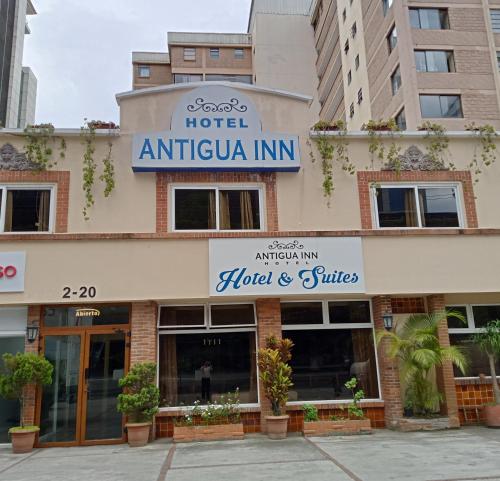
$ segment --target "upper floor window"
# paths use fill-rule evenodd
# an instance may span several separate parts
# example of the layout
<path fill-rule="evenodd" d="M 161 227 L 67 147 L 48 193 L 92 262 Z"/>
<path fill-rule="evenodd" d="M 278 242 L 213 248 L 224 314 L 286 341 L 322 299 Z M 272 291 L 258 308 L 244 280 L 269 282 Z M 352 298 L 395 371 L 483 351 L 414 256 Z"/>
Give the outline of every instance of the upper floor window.
<path fill-rule="evenodd" d="M 146 65 L 139 65 L 138 68 L 138 77 L 143 78 L 149 78 L 150 76 L 150 66 Z"/>
<path fill-rule="evenodd" d="M 184 48 L 184 61 L 196 61 L 196 48 L 186 48 L 188 47 Z"/>
<path fill-rule="evenodd" d="M 354 109 L 354 103 L 351 103 L 350 106 L 350 118 L 352 118 L 353 117 L 355 112 Z"/>
<path fill-rule="evenodd" d="M 423 118 L 462 118 L 463 116 L 461 104 L 461 100 L 459 95 L 420 95 L 421 114 Z"/>
<path fill-rule="evenodd" d="M 356 54 L 355 61 L 355 65 L 356 71 L 359 67 L 360 61 L 359 57 L 359 53 L 357 56 Z"/>
<path fill-rule="evenodd" d="M 346 10 L 344 7 L 342 14 L 342 17 L 344 23 L 346 19 Z"/>
<path fill-rule="evenodd" d="M 349 50 L 349 40 L 347 39 L 344 46 L 344 50 L 345 54 L 347 54 Z"/>
<path fill-rule="evenodd" d="M 350 85 L 352 80 L 352 75 L 351 70 L 349 70 L 347 75 L 347 79 L 348 85 Z"/>
<path fill-rule="evenodd" d="M 401 74 L 399 64 L 398 66 L 391 76 L 391 80 L 392 94 L 395 95 L 399 90 L 402 84 Z"/>
<path fill-rule="evenodd" d="M 239 82 L 243 83 L 252 84 L 252 75 L 234 75 L 228 74 L 230 75 L 218 74 L 205 74 L 205 81 L 220 81 Z"/>
<path fill-rule="evenodd" d="M 199 82 L 203 81 L 203 76 L 200 74 L 174 74 L 174 83 L 182 83 Z"/>
<path fill-rule="evenodd" d="M 53 223 L 52 206 L 53 187 L 35 187 L 13 186 L 0 186 L 0 229 L 4 232 L 51 232 Z"/>
<path fill-rule="evenodd" d="M 210 58 L 217 59 L 220 57 L 220 49 L 218 48 L 209 48 Z"/>
<path fill-rule="evenodd" d="M 457 185 L 453 184 L 425 185 L 406 185 L 396 184 L 394 185 L 383 185 L 372 189 L 374 197 L 374 213 L 377 227 L 382 228 L 432 228 L 461 227 Z"/>
<path fill-rule="evenodd" d="M 358 100 L 358 104 L 362 104 L 361 103 L 363 99 L 363 95 L 361 87 L 358 91 L 357 96 Z"/>
<path fill-rule="evenodd" d="M 357 26 L 356 22 L 354 22 L 351 28 L 351 35 L 353 39 L 356 37 L 357 31 Z"/>
<path fill-rule="evenodd" d="M 383 15 L 386 16 L 389 9 L 392 6 L 393 0 L 382 0 Z"/>
<path fill-rule="evenodd" d="M 234 58 L 239 59 L 243 59 L 244 57 L 244 49 L 240 48 L 236 48 L 234 51 Z"/>
<path fill-rule="evenodd" d="M 491 11 L 490 9 L 490 14 L 492 29 L 494 33 L 500 33 L 500 9 L 492 9 Z"/>
<path fill-rule="evenodd" d="M 407 128 L 405 112 L 404 108 L 402 108 L 396 116 L 395 119 L 396 124 L 400 130 L 406 130 Z"/>
<path fill-rule="evenodd" d="M 415 50 L 415 60 L 417 72 L 455 72 L 454 56 L 452 51 L 430 50 Z"/>
<path fill-rule="evenodd" d="M 173 230 L 260 230 L 262 226 L 261 203 L 261 190 L 257 188 L 205 187 L 174 187 L 172 191 L 173 199 Z"/>
<path fill-rule="evenodd" d="M 411 27 L 417 29 L 449 29 L 448 9 L 424 8 L 410 8 L 409 10 Z"/>
<path fill-rule="evenodd" d="M 393 51 L 397 44 L 397 31 L 395 26 L 393 26 L 389 33 L 387 37 L 387 42 L 388 46 L 389 54 Z"/>
<path fill-rule="evenodd" d="M 498 68 L 500 71 L 500 51 L 497 51 L 497 62 Z"/>

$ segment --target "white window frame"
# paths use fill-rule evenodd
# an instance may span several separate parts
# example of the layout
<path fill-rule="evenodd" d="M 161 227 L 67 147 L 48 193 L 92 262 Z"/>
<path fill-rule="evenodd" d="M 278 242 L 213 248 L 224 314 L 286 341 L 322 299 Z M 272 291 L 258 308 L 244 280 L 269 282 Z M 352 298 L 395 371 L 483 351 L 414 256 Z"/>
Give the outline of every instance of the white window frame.
<path fill-rule="evenodd" d="M 460 182 L 439 182 L 433 183 L 425 182 L 421 183 L 409 182 L 400 182 L 398 183 L 378 183 L 370 187 L 370 192 L 372 207 L 372 222 L 376 229 L 402 230 L 433 229 L 460 229 L 465 227 L 462 197 L 462 190 Z M 382 188 L 413 188 L 414 190 L 417 213 L 418 226 L 414 227 L 380 227 L 377 197 L 377 189 Z M 455 191 L 455 196 L 457 207 L 457 213 L 459 225 L 456 227 L 426 227 L 422 226 L 422 214 L 420 211 L 420 205 L 418 197 L 418 189 L 423 188 L 453 188 Z"/>
<path fill-rule="evenodd" d="M 466 307 L 467 327 L 459 328 L 448 328 L 448 334 L 451 335 L 458 334 L 465 335 L 469 334 L 469 335 L 477 333 L 482 331 L 482 328 L 475 327 L 475 323 L 473 309 L 474 307 L 485 306 L 500 306 L 500 303 L 473 303 L 469 304 L 463 303 L 450 303 L 445 306 L 445 310 L 450 310 L 454 307 Z M 460 377 L 456 377 L 454 378 L 460 380 L 475 379 L 479 379 L 479 376 L 462 376 Z M 492 377 L 489 374 L 486 378 L 487 379 Z M 496 378 L 500 378 L 500 374 L 498 374 Z"/>
<path fill-rule="evenodd" d="M 188 184 L 177 185 L 173 184 L 170 188 L 170 207 L 169 218 L 171 219 L 169 228 L 173 232 L 181 233 L 200 232 L 233 232 L 237 233 L 246 232 L 260 232 L 265 231 L 267 220 L 265 217 L 264 201 L 264 187 L 259 184 L 244 184 L 238 185 L 232 184 L 228 185 L 220 184 L 210 184 L 204 185 L 200 184 L 186 185 Z M 175 194 L 177 190 L 216 190 L 216 203 L 215 207 L 216 211 L 216 229 L 176 229 L 175 208 Z M 219 200 L 219 191 L 223 191 L 230 190 L 253 190 L 258 192 L 259 200 L 259 211 L 260 229 L 220 229 Z"/>
<path fill-rule="evenodd" d="M 150 78 L 151 76 L 151 66 L 149 65 L 139 65 L 138 68 L 138 77 L 141 78 Z M 143 69 L 147 69 L 148 73 L 147 75 L 143 75 L 142 72 Z"/>
<path fill-rule="evenodd" d="M 246 408 L 259 408 L 261 398 L 259 378 L 260 379 L 257 354 L 258 350 L 257 324 L 256 307 L 254 301 L 242 302 L 210 303 L 176 304 L 164 304 L 158 305 L 157 318 L 157 341 L 159 346 L 160 336 L 165 335 L 173 335 L 177 334 L 181 335 L 192 334 L 215 334 L 239 332 L 253 332 L 255 341 L 255 355 L 257 388 L 257 403 L 241 403 L 239 407 Z M 160 321 L 160 317 L 161 307 L 182 307 L 189 306 L 198 307 L 204 305 L 205 320 L 205 324 L 203 328 L 199 328 L 195 327 L 190 329 L 182 328 L 173 328 L 159 325 Z M 210 325 L 210 305 L 235 305 L 238 304 L 253 304 L 255 325 L 241 325 L 214 327 Z M 160 407 L 158 412 L 187 412 L 195 406 L 185 406 Z M 157 350 L 157 386 L 159 389 L 160 358 L 159 347 Z M 207 405 L 201 405 L 202 408 Z"/>
<path fill-rule="evenodd" d="M 281 299 L 280 304 L 299 303 L 313 303 L 322 302 L 323 324 L 299 324 L 289 325 L 283 324 L 281 325 L 283 337 L 286 337 L 286 331 L 323 330 L 341 330 L 364 329 L 371 329 L 374 343 L 374 350 L 377 378 L 377 382 L 379 398 L 369 398 L 365 399 L 360 403 L 366 402 L 383 401 L 382 395 L 378 354 L 378 350 L 376 344 L 376 333 L 373 318 L 373 311 L 372 300 L 364 298 L 342 299 L 307 299 L 297 299 L 291 300 Z M 356 323 L 330 324 L 328 305 L 329 302 L 369 302 L 370 319 L 370 323 Z M 291 401 L 287 402 L 287 406 L 293 406 L 307 404 L 317 405 L 330 404 L 348 404 L 352 402 L 352 399 L 334 399 L 330 400 L 325 400 Z"/>
<path fill-rule="evenodd" d="M 24 183 L 22 184 L 11 183 L 7 184 L 0 184 L 1 197 L 0 218 L 0 234 L 9 235 L 9 234 L 22 235 L 42 234 L 53 233 L 55 221 L 55 214 L 57 194 L 57 186 L 54 184 L 28 184 Z M 49 222 L 48 231 L 27 231 L 23 232 L 17 231 L 5 231 L 5 219 L 7 196 L 7 190 L 50 190 Z"/>

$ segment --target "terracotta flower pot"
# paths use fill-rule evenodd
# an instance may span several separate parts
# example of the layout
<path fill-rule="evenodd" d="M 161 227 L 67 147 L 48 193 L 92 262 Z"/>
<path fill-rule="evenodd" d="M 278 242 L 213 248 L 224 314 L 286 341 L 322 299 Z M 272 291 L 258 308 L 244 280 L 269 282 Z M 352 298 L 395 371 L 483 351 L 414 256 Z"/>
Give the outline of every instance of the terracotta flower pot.
<path fill-rule="evenodd" d="M 289 416 L 287 415 L 283 415 L 281 416 L 267 416 L 266 418 L 267 430 L 267 434 L 270 439 L 285 439 L 287 435 L 287 427 Z"/>
<path fill-rule="evenodd" d="M 489 427 L 500 428 L 500 403 L 495 405 L 488 405 L 484 406 L 485 420 L 487 426 Z"/>
<path fill-rule="evenodd" d="M 28 453 L 32 451 L 35 441 L 36 435 L 40 429 L 37 427 L 28 427 L 30 428 L 20 429 L 18 428 L 9 432 L 11 437 L 13 453 L 18 454 L 24 453 Z"/>
<path fill-rule="evenodd" d="M 126 425 L 128 437 L 128 442 L 129 446 L 134 447 L 138 447 L 145 446 L 148 442 L 151 424 L 152 423 L 127 423 Z"/>

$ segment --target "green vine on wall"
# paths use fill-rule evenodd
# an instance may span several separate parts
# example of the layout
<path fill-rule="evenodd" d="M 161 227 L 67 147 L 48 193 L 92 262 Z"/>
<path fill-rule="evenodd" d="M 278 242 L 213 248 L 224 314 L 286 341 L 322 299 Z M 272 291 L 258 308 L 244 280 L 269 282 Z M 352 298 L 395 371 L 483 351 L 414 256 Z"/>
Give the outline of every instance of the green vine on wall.
<path fill-rule="evenodd" d="M 417 128 L 418 130 L 427 132 L 425 138 L 427 142 L 426 152 L 430 159 L 436 164 L 448 165 L 451 169 L 455 170 L 455 166 L 453 162 L 447 162 L 446 153 L 448 151 L 449 139 L 446 134 L 446 130 L 442 125 L 428 121 L 427 121 Z"/>
<path fill-rule="evenodd" d="M 399 157 L 401 146 L 397 145 L 394 138 L 394 133 L 400 131 L 394 119 L 390 119 L 388 120 L 371 120 L 362 126 L 362 130 L 367 131 L 370 139 L 369 146 L 369 152 L 371 155 L 371 161 L 372 169 L 374 169 L 374 159 L 377 158 L 383 165 L 384 161 L 393 166 L 398 173 L 400 172 L 400 162 Z M 391 141 L 387 150 L 383 141 L 382 140 L 382 132 L 387 133 Z"/>
<path fill-rule="evenodd" d="M 109 197 L 115 187 L 115 171 L 112 156 L 113 143 L 110 141 L 108 141 L 108 150 L 105 157 L 102 159 L 103 165 L 103 174 L 98 178 L 105 183 L 104 194 L 105 197 Z"/>
<path fill-rule="evenodd" d="M 65 158 L 66 146 L 67 148 L 65 139 L 54 136 L 54 126 L 50 123 L 44 124 L 33 125 L 27 126 L 24 130 L 24 138 L 25 142 L 24 149 L 28 160 L 37 165 L 40 171 L 46 170 L 55 166 L 58 162 L 54 158 L 54 146 L 57 146 L 60 160 Z"/>
<path fill-rule="evenodd" d="M 89 220 L 88 210 L 94 205 L 93 189 L 96 169 L 97 166 L 94 158 L 95 150 L 95 128 L 85 119 L 84 125 L 81 129 L 81 135 L 82 143 L 85 148 L 83 156 L 83 178 L 82 187 L 85 194 L 85 203 L 83 209 L 83 213 L 85 220 Z"/>
<path fill-rule="evenodd" d="M 474 183 L 479 182 L 479 175 L 482 174 L 484 169 L 492 165 L 496 161 L 497 149 L 494 139 L 498 136 L 493 126 L 489 125 L 476 126 L 474 122 L 466 126 L 466 130 L 477 133 L 479 140 L 479 146 L 481 150 L 481 154 L 478 157 L 477 148 L 474 149 L 473 157 L 468 167 L 474 173 Z"/>

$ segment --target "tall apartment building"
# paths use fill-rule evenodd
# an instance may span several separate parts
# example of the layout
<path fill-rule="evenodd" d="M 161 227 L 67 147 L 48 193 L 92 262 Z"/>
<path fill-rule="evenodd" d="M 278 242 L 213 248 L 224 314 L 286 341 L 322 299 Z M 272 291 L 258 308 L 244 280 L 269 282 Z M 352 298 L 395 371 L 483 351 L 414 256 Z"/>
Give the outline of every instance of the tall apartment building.
<path fill-rule="evenodd" d="M 36 100 L 37 79 L 29 67 L 23 67 L 22 64 L 25 35 L 31 33 L 25 20 L 27 16 L 37 14 L 31 0 L 3 0 L 0 4 L 0 125 L 10 128 L 23 128 L 28 124 L 34 123 Z"/>
<path fill-rule="evenodd" d="M 317 70 L 320 82 L 318 91 L 321 108 L 320 116 L 326 120 L 346 117 L 348 129 L 359 129 L 366 120 L 395 117 L 401 128 L 413 130 L 425 120 L 437 121 L 452 130 L 459 130 L 471 122 L 481 124 L 488 123 L 500 128 L 500 2 L 496 0 L 481 0 L 441 2 L 374 0 L 316 0 L 310 11 L 318 55 Z"/>

